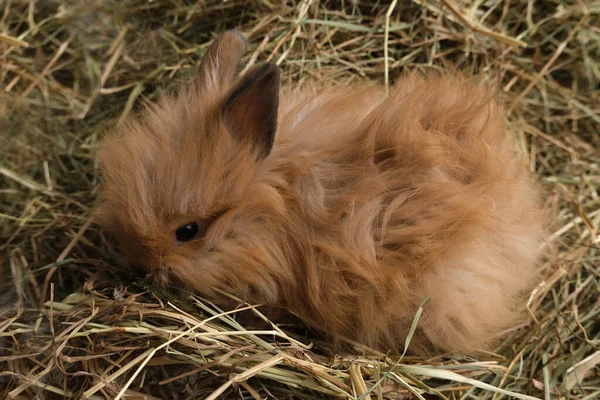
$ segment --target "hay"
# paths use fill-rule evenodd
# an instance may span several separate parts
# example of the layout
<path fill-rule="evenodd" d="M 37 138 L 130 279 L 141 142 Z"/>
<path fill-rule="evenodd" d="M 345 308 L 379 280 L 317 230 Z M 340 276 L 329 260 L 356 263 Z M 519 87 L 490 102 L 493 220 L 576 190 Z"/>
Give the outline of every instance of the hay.
<path fill-rule="evenodd" d="M 600 3 L 591 0 L 513 1 L 403 0 L 399 1 L 231 0 L 227 1 L 57 0 L 37 1 L 11 0 L 0 3 L 0 255 L 0 398 L 46 398 L 328 398 L 393 399 L 415 397 L 496 399 L 518 397 L 594 399 L 600 396 L 600 296 L 600 86 Z M 251 49 L 244 61 L 272 60 L 282 66 L 289 81 L 301 82 L 308 78 L 348 83 L 368 79 L 391 81 L 406 69 L 449 68 L 452 64 L 493 77 L 499 72 L 510 123 L 531 156 L 531 164 L 548 190 L 547 205 L 557 219 L 547 249 L 546 278 L 530 296 L 531 322 L 505 333 L 499 351 L 477 360 L 454 354 L 428 360 L 382 354 L 360 347 L 335 355 L 313 332 L 268 324 L 269 329 L 251 332 L 237 322 L 232 311 L 224 311 L 196 296 L 180 298 L 129 278 L 120 265 L 114 246 L 89 220 L 98 181 L 94 153 L 99 134 L 135 110 L 140 100 L 185 83 L 215 33 L 236 26 L 249 37 Z"/>

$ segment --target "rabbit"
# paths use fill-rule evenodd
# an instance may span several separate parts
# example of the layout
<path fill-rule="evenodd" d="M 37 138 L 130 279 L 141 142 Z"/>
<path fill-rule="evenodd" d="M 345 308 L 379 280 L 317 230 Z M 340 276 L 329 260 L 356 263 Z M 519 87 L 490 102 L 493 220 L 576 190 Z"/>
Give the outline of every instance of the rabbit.
<path fill-rule="evenodd" d="M 327 335 L 333 344 L 350 340 L 373 349 L 401 351 L 419 305 L 429 297 L 410 347 L 412 354 L 477 353 L 497 344 L 499 333 L 523 321 L 526 296 L 537 282 L 545 228 L 539 188 L 504 121 L 503 112 L 491 87 L 461 74 L 410 73 L 398 79 L 387 96 L 382 84 L 312 86 L 281 85 L 280 68 L 270 62 L 257 63 L 239 77 L 237 71 L 248 41 L 234 29 L 218 36 L 208 48 L 191 83 L 176 95 L 163 95 L 101 141 L 97 159 L 103 182 L 96 214 L 99 224 L 115 236 L 126 258 L 166 285 L 184 284 L 211 300 L 224 300 L 222 291 L 234 294 L 246 301 L 285 308 Z"/>

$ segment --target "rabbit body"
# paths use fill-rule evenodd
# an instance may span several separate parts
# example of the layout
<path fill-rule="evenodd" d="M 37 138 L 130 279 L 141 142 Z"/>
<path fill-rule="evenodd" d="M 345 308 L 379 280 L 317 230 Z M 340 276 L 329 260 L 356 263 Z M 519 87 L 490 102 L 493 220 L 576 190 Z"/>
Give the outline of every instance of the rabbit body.
<path fill-rule="evenodd" d="M 167 282 L 175 279 L 216 300 L 218 288 L 250 301 L 286 307 L 310 324 L 327 332 L 333 339 L 348 338 L 381 350 L 401 349 L 418 307 L 427 296 L 432 297 L 423 314 L 413 345 L 413 352 L 448 351 L 472 352 L 492 346 L 498 333 L 520 321 L 526 292 L 536 283 L 538 257 L 543 237 L 543 218 L 538 204 L 539 194 L 489 88 L 460 76 L 406 76 L 398 81 L 387 98 L 382 87 L 373 85 L 303 89 L 287 86 L 279 90 L 278 68 L 261 63 L 238 80 L 233 79 L 242 46 L 240 36 L 230 32 L 217 39 L 206 56 L 194 84 L 175 97 L 166 96 L 101 144 L 100 161 L 104 178 L 103 201 L 97 212 L 100 222 L 116 234 L 128 259 Z M 182 243 L 173 232 L 191 221 L 198 221 L 200 234 Z"/>

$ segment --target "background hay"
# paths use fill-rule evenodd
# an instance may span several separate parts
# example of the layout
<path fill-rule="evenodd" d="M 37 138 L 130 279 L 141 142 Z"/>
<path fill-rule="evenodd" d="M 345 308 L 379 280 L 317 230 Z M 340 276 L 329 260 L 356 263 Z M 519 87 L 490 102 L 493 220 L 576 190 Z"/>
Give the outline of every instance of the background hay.
<path fill-rule="evenodd" d="M 600 395 L 599 303 L 600 261 L 600 3 L 595 0 L 502 0 L 298 1 L 254 0 L 205 1 L 163 0 L 51 0 L 41 1 L 9 0 L 0 3 L 0 251 L 0 397 L 23 399 L 72 397 L 103 398 L 386 398 L 426 397 L 499 399 L 508 396 L 497 388 L 540 398 L 563 397 L 592 400 Z M 298 329 L 284 331 L 273 325 L 266 331 L 248 331 L 227 314 L 197 297 L 173 297 L 126 276 L 113 245 L 89 222 L 98 180 L 94 154 L 98 136 L 130 113 L 142 100 L 186 81 L 215 33 L 236 26 L 250 39 L 250 51 L 244 61 L 274 60 L 284 69 L 286 79 L 300 83 L 307 78 L 349 83 L 366 79 L 391 80 L 406 69 L 447 68 L 453 65 L 489 76 L 500 74 L 510 124 L 531 156 L 531 168 L 536 170 L 548 193 L 547 204 L 557 219 L 548 248 L 547 278 L 530 296 L 531 323 L 507 332 L 499 351 L 477 360 L 456 355 L 427 360 L 387 356 L 362 348 L 335 355 L 313 333 Z"/>

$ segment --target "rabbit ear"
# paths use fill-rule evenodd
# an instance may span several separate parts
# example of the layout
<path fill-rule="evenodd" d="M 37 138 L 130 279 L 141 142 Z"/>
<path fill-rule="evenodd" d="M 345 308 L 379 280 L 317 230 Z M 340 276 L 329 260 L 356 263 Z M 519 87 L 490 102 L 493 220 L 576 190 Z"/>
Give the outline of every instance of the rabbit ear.
<path fill-rule="evenodd" d="M 236 30 L 230 30 L 220 34 L 209 47 L 202 60 L 197 75 L 197 79 L 205 85 L 215 88 L 223 88 L 234 79 L 240 60 L 245 52 L 247 43 L 246 40 L 240 32 Z"/>
<path fill-rule="evenodd" d="M 279 82 L 280 70 L 275 64 L 264 62 L 250 69 L 232 91 L 223 106 L 223 117 L 233 136 L 243 141 L 251 143 L 255 146 L 259 154 L 259 160 L 269 155 L 273 145 L 276 131 L 279 95 Z"/>

